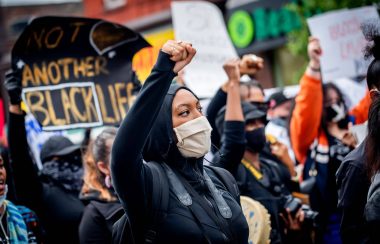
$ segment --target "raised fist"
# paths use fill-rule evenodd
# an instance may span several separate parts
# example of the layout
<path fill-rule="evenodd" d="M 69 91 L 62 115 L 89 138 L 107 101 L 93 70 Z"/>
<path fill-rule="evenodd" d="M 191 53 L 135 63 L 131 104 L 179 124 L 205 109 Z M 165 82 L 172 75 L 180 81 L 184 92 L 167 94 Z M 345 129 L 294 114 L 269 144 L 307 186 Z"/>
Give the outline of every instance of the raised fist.
<path fill-rule="evenodd" d="M 240 75 L 239 66 L 240 60 L 236 58 L 237 59 L 232 59 L 227 61 L 223 66 L 223 68 L 225 71 L 228 77 L 229 81 L 238 82 L 240 81 Z"/>
<path fill-rule="evenodd" d="M 188 64 L 189 64 L 196 53 L 196 50 L 191 46 L 193 45 L 187 42 L 181 41 L 168 40 L 163 46 L 161 50 L 166 53 L 170 55 L 172 61 L 176 62 L 173 72 L 177 73 L 181 70 Z"/>
<path fill-rule="evenodd" d="M 308 54 L 310 61 L 310 66 L 315 69 L 319 69 L 320 67 L 320 57 L 322 53 L 322 50 L 320 44 L 319 39 L 318 39 L 314 37 L 309 37 L 308 50 Z"/>
<path fill-rule="evenodd" d="M 257 56 L 253 54 L 247 54 L 249 55 L 244 55 L 240 62 L 239 67 L 241 75 L 247 74 L 248 75 L 253 75 L 255 74 L 264 67 L 264 60 L 260 57 Z"/>

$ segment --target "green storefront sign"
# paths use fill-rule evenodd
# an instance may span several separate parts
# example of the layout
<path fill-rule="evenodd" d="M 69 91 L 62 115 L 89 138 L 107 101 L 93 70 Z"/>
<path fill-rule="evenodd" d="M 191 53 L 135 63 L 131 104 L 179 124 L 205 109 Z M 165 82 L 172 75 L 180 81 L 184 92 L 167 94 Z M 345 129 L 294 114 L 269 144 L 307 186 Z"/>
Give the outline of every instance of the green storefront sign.
<path fill-rule="evenodd" d="M 266 0 L 262 1 L 255 1 L 229 10 L 227 14 L 227 26 L 232 41 L 240 54 L 251 51 L 262 51 L 272 49 L 285 43 L 285 34 L 301 26 L 300 21 L 295 14 L 284 7 L 284 5 L 290 1 L 272 0 Z"/>

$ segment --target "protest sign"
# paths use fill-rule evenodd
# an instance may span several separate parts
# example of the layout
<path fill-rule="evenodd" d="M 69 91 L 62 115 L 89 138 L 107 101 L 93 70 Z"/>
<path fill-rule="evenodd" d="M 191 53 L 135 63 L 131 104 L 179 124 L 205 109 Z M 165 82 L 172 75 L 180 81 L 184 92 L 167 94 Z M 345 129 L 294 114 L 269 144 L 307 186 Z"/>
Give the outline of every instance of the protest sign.
<path fill-rule="evenodd" d="M 33 20 L 25 29 L 17 41 L 12 51 L 12 69 L 19 75 L 22 82 L 23 92 L 22 96 L 29 110 L 42 126 L 44 130 L 57 130 L 90 127 L 104 125 L 116 125 L 122 120 L 131 104 L 133 91 L 140 86 L 132 69 L 132 58 L 136 52 L 149 45 L 141 36 L 125 27 L 112 23 L 96 19 L 59 17 L 41 17 Z"/>
<path fill-rule="evenodd" d="M 197 53 L 190 64 L 184 69 L 184 79 L 187 86 L 191 89 L 201 98 L 205 98 L 213 96 L 218 88 L 228 79 L 222 67 L 225 61 L 231 58 L 236 58 L 237 54 L 228 35 L 221 12 L 216 6 L 208 2 L 197 1 L 197 2 L 192 1 L 190 2 L 172 2 L 171 6 L 174 30 L 176 39 L 191 42 L 197 51 Z"/>
<path fill-rule="evenodd" d="M 319 39 L 322 47 L 321 68 L 323 79 L 325 81 L 333 80 L 338 78 L 349 77 L 351 78 L 365 75 L 369 64 L 370 60 L 364 60 L 363 50 L 366 44 L 367 43 L 361 30 L 361 25 L 368 21 L 378 20 L 379 18 L 377 11 L 375 7 L 364 7 L 350 10 L 341 10 L 320 15 L 310 18 L 307 21 L 311 34 Z"/>
<path fill-rule="evenodd" d="M 149 75 L 157 59 L 160 50 L 163 45 L 169 40 L 174 40 L 174 33 L 172 28 L 164 28 L 166 29 L 161 29 L 157 31 L 147 33 L 147 34 L 142 33 L 144 38 L 153 46 L 151 47 L 145 48 L 139 51 L 134 57 L 132 62 L 132 66 L 141 82 L 144 82 Z"/>

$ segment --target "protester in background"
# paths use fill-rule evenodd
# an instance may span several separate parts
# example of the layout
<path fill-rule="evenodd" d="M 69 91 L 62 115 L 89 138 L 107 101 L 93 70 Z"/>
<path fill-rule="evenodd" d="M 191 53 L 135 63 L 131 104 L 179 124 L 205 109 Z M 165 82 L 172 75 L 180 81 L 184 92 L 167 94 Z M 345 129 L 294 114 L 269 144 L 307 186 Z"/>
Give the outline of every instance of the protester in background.
<path fill-rule="evenodd" d="M 255 80 L 250 80 L 249 82 L 240 82 L 240 94 L 242 101 L 246 101 L 256 103 L 265 107 L 266 105 L 264 102 L 265 95 L 262 86 Z M 206 114 L 210 124 L 212 128 L 215 128 L 215 122 L 217 114 L 222 107 L 226 105 L 227 97 L 227 89 L 229 82 L 227 81 L 219 88 L 212 100 L 209 104 L 207 108 Z M 263 59 L 252 54 L 244 55 L 239 64 L 239 71 L 241 75 L 248 74 L 253 75 L 259 70 L 263 68 Z M 221 140 L 221 136 L 217 130 L 213 129 L 211 136 L 213 146 L 211 151 L 214 153 L 219 150 Z"/>
<path fill-rule="evenodd" d="M 226 110 L 225 106 L 227 101 L 227 88 L 230 81 L 226 81 L 216 93 L 212 100 L 210 102 L 207 108 L 207 118 L 210 124 L 213 129 L 212 134 L 212 148 L 214 153 L 216 153 L 221 145 L 221 132 L 218 128 L 222 128 L 224 121 L 224 113 L 220 110 Z M 240 96 L 241 100 L 250 103 L 258 110 L 255 114 L 263 117 L 263 123 L 266 124 L 267 111 L 268 107 L 266 102 L 264 102 L 265 95 L 262 86 L 255 79 L 248 82 L 240 82 Z M 287 146 L 278 141 L 275 141 L 270 144 L 265 143 L 263 150 L 261 150 L 260 155 L 287 167 L 291 175 L 296 177 L 296 173 L 293 160 L 289 156 Z M 253 54 L 245 55 L 240 61 L 238 66 L 240 75 L 245 74 L 255 75 L 260 70 L 264 67 L 263 59 Z"/>
<path fill-rule="evenodd" d="M 297 161 L 304 165 L 303 184 L 309 188 L 311 207 L 321 215 L 321 233 L 317 234 L 318 242 L 333 243 L 339 243 L 341 238 L 337 235 L 340 222 L 340 216 L 337 210 L 337 191 L 335 179 L 335 174 L 343 159 L 356 145 L 356 141 L 353 135 L 348 130 L 349 117 L 342 94 L 337 87 L 330 83 L 322 85 L 320 69 L 320 57 L 322 53 L 318 39 L 311 37 L 309 41 L 308 50 L 310 61 L 305 73 L 300 82 L 300 91 L 295 101 L 296 102 L 290 123 L 290 137 Z M 352 115 L 355 123 L 362 123 L 366 120 L 368 113 L 368 108 L 370 101 L 369 97 L 365 97 L 356 108 L 351 111 L 350 115 Z"/>
<path fill-rule="evenodd" d="M 7 77 L 5 84 L 10 100 L 9 110 L 8 135 L 10 158 L 12 167 L 17 198 L 19 203 L 28 207 L 35 211 L 41 220 L 42 225 L 46 233 L 46 239 L 45 243 L 79 243 L 78 228 L 84 206 L 78 197 L 82 184 L 83 170 L 81 156 L 80 145 L 74 145 L 68 138 L 61 136 L 52 136 L 44 143 L 41 149 L 40 158 L 44 168 L 39 172 L 30 155 L 26 135 L 24 113 L 21 108 L 21 83 L 19 74 L 10 73 Z"/>
<path fill-rule="evenodd" d="M 366 168 L 368 171 L 368 175 L 371 180 L 371 184 L 368 193 L 367 202 L 365 208 L 365 218 L 367 222 L 369 238 L 369 243 L 380 243 L 379 227 L 380 225 L 380 152 L 379 148 L 380 146 L 380 26 L 378 22 L 376 26 L 372 24 L 368 25 L 364 32 L 367 40 L 371 43 L 367 49 L 367 57 L 372 57 L 374 58 L 368 68 L 367 75 L 368 88 L 370 89 L 372 100 L 368 118 L 368 132 L 367 139 L 365 143 L 366 157 Z"/>
<path fill-rule="evenodd" d="M 210 150 L 210 138 L 211 128 L 206 119 L 202 114 L 198 98 L 187 88 L 176 85 L 170 86 L 177 73 L 190 62 L 195 54 L 195 50 L 189 43 L 169 41 L 163 45 L 156 64 L 144 85 L 137 99 L 119 128 L 112 150 L 111 166 L 113 185 L 128 215 L 136 243 L 141 243 L 145 240 L 153 238 L 155 243 L 247 243 L 248 237 L 248 226 L 238 201 L 238 196 L 232 197 L 233 193 L 226 188 L 213 169 L 203 166 L 203 156 Z M 148 164 L 154 164 L 154 161 L 159 163 L 159 167 L 164 168 L 168 176 L 170 194 L 165 218 L 160 219 L 157 231 L 149 231 L 148 224 L 154 216 L 147 215 L 152 211 L 152 189 L 157 182 L 152 182 L 153 169 Z M 233 179 L 231 175 L 231 180 L 223 183 L 233 184 Z M 143 158 L 149 163 L 143 164 Z M 221 171 L 226 174 L 229 172 Z"/>
<path fill-rule="evenodd" d="M 266 207 L 271 216 L 271 222 L 272 230 L 270 235 L 271 243 L 292 243 L 295 241 L 300 241 L 304 243 L 305 239 L 300 238 L 299 232 L 303 219 L 303 212 L 299 208 L 292 216 L 286 209 L 285 200 L 291 193 L 285 185 L 289 182 L 291 177 L 287 168 L 260 155 L 266 143 L 265 132 L 266 113 L 253 104 L 245 102 L 241 105 L 239 91 L 233 88 L 239 84 L 240 75 L 237 61 L 230 61 L 225 64 L 224 68 L 229 79 L 227 87 L 229 86 L 226 107 L 221 109 L 217 117 L 216 127 L 222 136 L 222 150 L 228 141 L 228 150 L 224 150 L 224 154 L 216 153 L 213 162 L 215 166 L 223 167 L 231 172 L 237 181 L 241 194 L 258 201 Z M 284 218 L 284 222 L 281 221 L 280 213 Z"/>
<path fill-rule="evenodd" d="M 6 183 L 7 177 L 7 172 L 2 158 L 0 155 L 0 243 L 41 243 L 41 232 L 39 223 L 37 217 L 34 212 L 27 208 L 23 206 L 18 206 L 14 205 L 11 201 L 7 200 L 8 186 Z"/>
<path fill-rule="evenodd" d="M 295 156 L 293 151 L 291 147 L 290 139 L 288 134 L 288 130 L 289 126 L 288 126 L 293 106 L 293 99 L 285 94 L 284 90 L 281 90 L 274 93 L 270 96 L 268 100 L 269 106 L 267 116 L 269 121 L 265 128 L 265 132 L 268 137 L 272 137 L 276 140 L 285 145 L 287 148 L 292 161 L 296 164 Z"/>
<path fill-rule="evenodd" d="M 116 195 L 113 190 L 111 178 L 110 164 L 109 166 L 111 149 L 117 132 L 117 128 L 108 128 L 103 130 L 89 146 L 83 160 L 84 162 L 84 183 L 82 189 L 80 198 L 82 201 L 89 202 L 87 206 L 85 207 L 79 229 L 80 243 L 111 243 L 112 237 L 112 228 L 114 224 L 124 213 L 122 206 L 118 200 Z"/>

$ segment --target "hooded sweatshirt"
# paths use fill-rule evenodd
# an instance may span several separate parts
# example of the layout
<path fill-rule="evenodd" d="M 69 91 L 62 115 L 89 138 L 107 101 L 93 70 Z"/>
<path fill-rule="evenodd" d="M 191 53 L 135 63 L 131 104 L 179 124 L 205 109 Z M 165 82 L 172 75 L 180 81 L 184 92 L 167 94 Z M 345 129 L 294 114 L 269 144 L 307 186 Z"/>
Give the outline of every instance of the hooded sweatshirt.
<path fill-rule="evenodd" d="M 177 147 L 172 124 L 172 101 L 178 89 L 188 89 L 177 85 L 169 86 L 176 74 L 172 71 L 175 63 L 171 61 L 169 56 L 161 51 L 156 64 L 144 85 L 134 105 L 130 110 L 121 125 L 113 145 L 111 166 L 113 183 L 120 200 L 128 215 L 136 243 L 143 243 L 144 236 L 149 212 L 151 208 L 152 186 L 156 182 L 152 182 L 152 173 L 142 160 L 165 163 L 179 174 L 189 183 L 198 194 L 208 199 L 219 218 L 223 218 L 217 210 L 215 203 L 210 195 L 203 176 L 203 158 L 197 159 L 184 158 L 180 153 Z M 217 189 L 221 191 L 222 195 L 232 212 L 232 218 L 228 219 L 228 233 L 224 233 L 218 225 L 193 197 L 193 208 L 199 212 L 201 227 L 197 223 L 189 208 L 180 203 L 171 189 L 169 189 L 169 204 L 166 217 L 160 221 L 156 243 L 207 243 L 204 233 L 207 233 L 210 243 L 248 243 L 248 226 L 239 204 L 214 175 L 209 175 Z"/>

